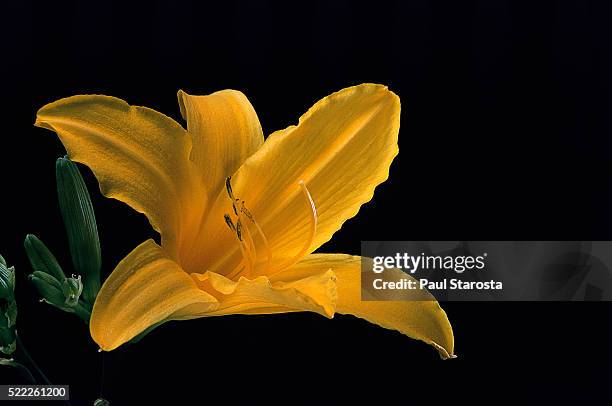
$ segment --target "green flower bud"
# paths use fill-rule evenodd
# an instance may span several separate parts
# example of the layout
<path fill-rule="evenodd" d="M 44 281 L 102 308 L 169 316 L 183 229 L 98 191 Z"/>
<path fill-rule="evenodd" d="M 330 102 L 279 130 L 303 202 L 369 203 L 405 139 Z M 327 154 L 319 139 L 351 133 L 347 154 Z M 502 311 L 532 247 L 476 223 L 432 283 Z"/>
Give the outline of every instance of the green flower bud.
<path fill-rule="evenodd" d="M 12 302 L 14 300 L 15 278 L 15 272 L 14 267 L 7 268 L 6 264 L 4 260 L 0 263 L 0 299 L 4 299 L 8 302 Z"/>
<path fill-rule="evenodd" d="M 61 282 L 54 277 L 44 272 L 36 271 L 29 275 L 29 278 L 36 287 L 39 293 L 42 297 L 41 301 L 50 304 L 55 307 L 67 312 L 74 313 L 87 323 L 90 317 L 90 309 L 86 308 L 79 300 L 83 288 L 80 276 L 74 276 L 70 278 L 66 278 Z"/>
<path fill-rule="evenodd" d="M 99 398 L 94 401 L 93 406 L 109 406 L 110 404 L 107 400 L 102 398 Z"/>
<path fill-rule="evenodd" d="M 56 259 L 47 247 L 34 235 L 28 234 L 25 239 L 24 244 L 25 250 L 34 271 L 49 274 L 59 281 L 63 281 L 66 277 L 62 269 Z"/>
<path fill-rule="evenodd" d="M 62 291 L 64 295 L 65 299 L 65 304 L 70 307 L 73 307 L 77 305 L 81 294 L 83 290 L 83 285 L 81 281 L 81 276 L 72 275 L 73 277 L 65 279 L 62 283 Z"/>
<path fill-rule="evenodd" d="M 36 287 L 42 298 L 41 300 L 61 309 L 65 309 L 65 297 L 63 292 L 61 283 L 54 277 L 44 272 L 36 271 L 28 276 L 29 278 Z"/>
<path fill-rule="evenodd" d="M 14 267 L 8 267 L 3 257 L 0 257 L 0 352 L 9 355 L 15 351 L 16 347 L 16 334 L 15 329 L 17 314 L 17 305 L 15 299 L 15 271 Z"/>
<path fill-rule="evenodd" d="M 56 172 L 58 199 L 68 238 L 72 260 L 75 270 L 83 276 L 83 296 L 86 302 L 93 304 L 100 287 L 101 252 L 95 216 L 90 197 L 82 177 L 76 165 L 69 158 L 65 157 L 56 160 Z"/>

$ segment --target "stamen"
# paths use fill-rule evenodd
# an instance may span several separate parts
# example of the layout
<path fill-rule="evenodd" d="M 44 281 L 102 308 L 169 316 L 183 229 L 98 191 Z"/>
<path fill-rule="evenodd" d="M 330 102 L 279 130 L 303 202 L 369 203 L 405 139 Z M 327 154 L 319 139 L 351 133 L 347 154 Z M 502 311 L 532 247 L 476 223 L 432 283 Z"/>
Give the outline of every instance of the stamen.
<path fill-rule="evenodd" d="M 238 270 L 243 264 L 247 271 L 247 274 L 251 274 L 252 268 L 251 262 L 246 251 L 245 245 L 243 241 L 241 240 L 239 241 L 239 245 L 243 258 L 243 259 L 237 268 Z"/>
<path fill-rule="evenodd" d="M 261 237 L 264 247 L 266 251 L 267 259 L 267 265 L 270 266 L 272 259 L 272 255 L 271 250 L 266 237 L 262 229 L 251 213 L 246 207 L 242 201 L 241 211 L 255 226 L 257 231 Z"/>
<path fill-rule="evenodd" d="M 224 217 L 226 223 L 231 230 L 235 232 L 239 242 L 239 247 L 242 255 L 242 259 L 235 269 L 230 274 L 240 273 L 244 267 L 246 269 L 246 273 L 251 274 L 254 262 L 250 246 L 249 245 L 254 246 L 251 242 L 248 244 L 243 240 L 243 223 L 237 209 L 236 204 L 237 200 L 234 196 L 231 184 L 231 177 L 227 177 L 225 184 L 227 193 L 232 203 L 232 207 L 233 211 L 236 216 L 236 224 L 234 224 L 230 215 L 226 213 Z M 249 233 L 249 240 L 252 240 Z"/>
<path fill-rule="evenodd" d="M 250 261 L 252 266 L 256 263 L 257 254 L 254 241 L 250 232 L 248 225 L 248 223 L 243 221 L 243 216 L 241 211 L 239 214 L 239 220 L 242 225 L 243 234 L 246 238 L 245 242 Z"/>
<path fill-rule="evenodd" d="M 224 215 L 225 221 L 229 228 L 236 233 L 243 259 L 238 266 L 227 276 L 239 274 L 244 267 L 248 275 L 252 274 L 254 268 L 257 262 L 257 253 L 256 244 L 245 217 L 256 227 L 257 232 L 261 237 L 267 256 L 267 267 L 270 268 L 272 261 L 272 253 L 267 239 L 262 229 L 252 214 L 246 207 L 244 202 L 234 197 L 231 185 L 231 177 L 226 178 L 226 188 L 228 195 L 232 201 L 232 207 L 234 212 L 237 217 L 235 223 L 229 214 Z M 308 202 L 310 209 L 310 227 L 308 237 L 305 244 L 299 252 L 290 259 L 280 264 L 274 269 L 273 273 L 280 272 L 292 267 L 298 262 L 307 254 L 315 239 L 318 221 L 316 205 L 304 181 L 300 180 L 298 183 L 304 196 Z M 240 203 L 239 208 L 237 203 Z"/>
<path fill-rule="evenodd" d="M 254 246 L 247 241 L 253 239 L 249 237 L 247 239 L 239 240 L 239 245 L 242 255 L 242 259 L 238 265 L 226 276 L 231 279 L 240 274 L 243 273 L 247 275 L 252 275 L 256 259 L 256 254 Z M 250 235 L 245 232 L 249 228 L 245 225 L 240 227 L 243 233 L 242 235 Z"/>

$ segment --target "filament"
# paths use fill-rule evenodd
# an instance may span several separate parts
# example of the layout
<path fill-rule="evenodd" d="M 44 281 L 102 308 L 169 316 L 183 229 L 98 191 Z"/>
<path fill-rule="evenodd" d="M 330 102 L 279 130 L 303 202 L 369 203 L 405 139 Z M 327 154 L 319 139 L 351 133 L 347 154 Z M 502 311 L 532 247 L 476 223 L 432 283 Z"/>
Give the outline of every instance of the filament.
<path fill-rule="evenodd" d="M 259 224 L 255 219 L 251 212 L 246 208 L 243 201 L 241 209 L 241 213 L 243 214 L 252 222 L 261 238 L 266 252 L 267 258 L 267 263 L 268 267 L 271 264 L 272 256 L 271 250 L 264 232 L 263 231 Z"/>
<path fill-rule="evenodd" d="M 244 241 L 239 241 L 239 246 L 241 250 L 243 258 L 243 259 L 237 268 L 237 269 L 244 264 L 244 266 L 246 269 L 248 274 L 250 274 L 252 270 L 252 263 L 248 254 L 246 251 L 245 245 Z"/>
<path fill-rule="evenodd" d="M 249 229 L 248 224 L 243 218 L 244 216 L 242 212 L 239 212 L 238 217 L 243 227 L 242 226 L 243 235 L 247 238 L 243 242 L 245 243 L 245 247 L 249 256 L 249 260 L 251 269 L 253 268 L 256 261 L 257 256 L 255 244 Z"/>

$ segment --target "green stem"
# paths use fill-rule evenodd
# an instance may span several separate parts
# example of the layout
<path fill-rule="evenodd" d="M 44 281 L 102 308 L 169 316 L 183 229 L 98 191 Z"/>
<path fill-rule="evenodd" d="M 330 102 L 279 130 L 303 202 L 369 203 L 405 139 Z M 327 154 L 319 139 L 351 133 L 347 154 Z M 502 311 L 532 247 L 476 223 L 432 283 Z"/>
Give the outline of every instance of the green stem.
<path fill-rule="evenodd" d="M 38 366 L 27 350 L 20 337 L 16 331 L 15 333 L 18 347 L 31 365 L 42 378 L 46 385 L 52 385 L 52 384 L 43 372 Z M 68 400 L 64 400 L 65 404 L 68 406 L 72 406 Z"/>
<path fill-rule="evenodd" d="M 32 374 L 28 368 L 22 364 L 11 359 L 1 358 L 0 359 L 0 365 L 5 366 L 9 366 L 17 369 L 21 374 L 23 376 L 28 380 L 30 384 L 36 384 L 36 381 Z"/>
<path fill-rule="evenodd" d="M 83 320 L 87 323 L 89 323 L 90 315 L 91 317 L 91 312 L 84 306 L 80 303 L 78 303 L 73 309 L 74 313 Z"/>
<path fill-rule="evenodd" d="M 17 345 L 18 347 L 23 353 L 27 360 L 30 364 L 36 371 L 47 385 L 52 385 L 51 383 L 43 372 L 38 366 L 31 356 L 30 355 L 26 348 L 17 332 L 16 333 L 17 341 Z"/>

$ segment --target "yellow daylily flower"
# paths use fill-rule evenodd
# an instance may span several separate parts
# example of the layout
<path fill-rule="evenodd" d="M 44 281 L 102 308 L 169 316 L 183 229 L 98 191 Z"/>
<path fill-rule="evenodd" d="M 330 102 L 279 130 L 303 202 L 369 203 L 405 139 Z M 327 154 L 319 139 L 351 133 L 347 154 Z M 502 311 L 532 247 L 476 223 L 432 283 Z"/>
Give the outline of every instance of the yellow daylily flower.
<path fill-rule="evenodd" d="M 161 246 L 149 239 L 125 256 L 103 285 L 94 305 L 90 323 L 91 335 L 101 349 L 111 351 L 149 328 L 166 321 L 232 314 L 266 314 L 309 310 L 331 318 L 336 313 L 351 314 L 433 345 L 444 359 L 453 355 L 453 334 L 448 318 L 436 301 L 393 302 L 361 301 L 361 257 L 339 254 L 312 254 L 372 197 L 375 187 L 387 179 L 391 162 L 396 155 L 400 116 L 400 99 L 383 85 L 364 84 L 341 90 L 320 100 L 300 118 L 299 123 L 270 135 L 265 141 L 254 107 L 240 91 L 224 90 L 205 96 L 194 96 L 178 91 L 180 111 L 187 124 L 187 130 L 167 116 L 145 107 L 131 106 L 117 98 L 99 95 L 78 95 L 53 102 L 39 109 L 35 125 L 56 131 L 71 159 L 89 166 L 97 178 L 103 195 L 120 200 L 145 215 L 161 237 Z"/>

